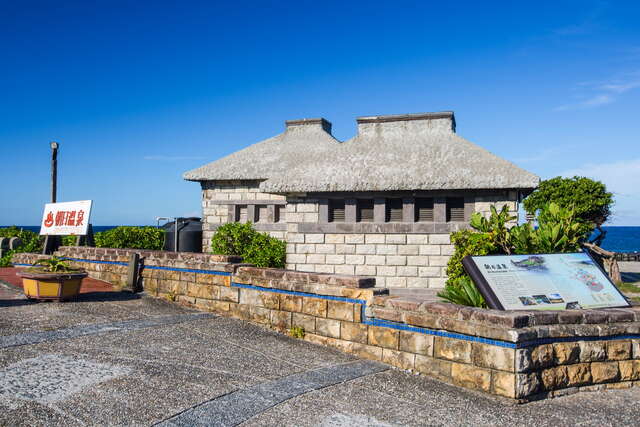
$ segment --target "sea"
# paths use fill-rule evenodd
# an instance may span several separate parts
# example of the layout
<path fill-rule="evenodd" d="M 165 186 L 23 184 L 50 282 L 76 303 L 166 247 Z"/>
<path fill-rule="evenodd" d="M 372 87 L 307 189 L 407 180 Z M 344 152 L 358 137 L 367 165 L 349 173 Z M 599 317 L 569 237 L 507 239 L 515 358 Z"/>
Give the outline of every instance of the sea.
<path fill-rule="evenodd" d="M 603 229 L 607 232 L 606 237 L 602 243 L 602 247 L 607 250 L 617 252 L 640 252 L 640 226 L 604 226 Z M 117 227 L 115 226 L 93 226 L 94 233 L 107 230 Z M 36 232 L 39 232 L 40 226 L 18 226 L 18 227 Z"/>

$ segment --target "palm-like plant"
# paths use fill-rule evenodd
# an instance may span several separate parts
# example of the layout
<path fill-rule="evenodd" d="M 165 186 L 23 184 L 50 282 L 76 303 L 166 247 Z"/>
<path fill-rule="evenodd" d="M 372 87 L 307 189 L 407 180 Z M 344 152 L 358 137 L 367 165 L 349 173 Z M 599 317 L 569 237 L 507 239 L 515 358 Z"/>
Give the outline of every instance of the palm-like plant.
<path fill-rule="evenodd" d="M 441 298 L 449 302 L 456 304 L 468 306 L 486 308 L 487 306 L 486 301 L 475 285 L 467 275 L 458 279 L 455 284 L 447 284 L 443 291 L 439 292 L 437 295 Z"/>
<path fill-rule="evenodd" d="M 48 272 L 66 272 L 74 270 L 70 266 L 61 259 L 55 256 L 48 259 L 41 259 L 33 263 L 33 267 L 43 266 L 44 270 Z"/>

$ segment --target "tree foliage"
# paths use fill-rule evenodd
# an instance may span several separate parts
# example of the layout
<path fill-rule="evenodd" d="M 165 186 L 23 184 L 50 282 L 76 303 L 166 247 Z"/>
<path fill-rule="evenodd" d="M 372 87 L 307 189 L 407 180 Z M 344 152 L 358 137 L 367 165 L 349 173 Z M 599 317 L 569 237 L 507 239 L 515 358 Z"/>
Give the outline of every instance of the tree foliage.
<path fill-rule="evenodd" d="M 614 202 L 612 193 L 607 191 L 606 187 L 602 182 L 583 177 L 564 178 L 559 176 L 551 179 L 542 181 L 539 187 L 523 201 L 524 208 L 528 214 L 534 214 L 550 203 L 554 203 L 563 208 L 573 209 L 577 220 L 583 224 L 585 233 L 592 231 L 594 227 L 602 225 L 611 214 L 610 210 Z"/>

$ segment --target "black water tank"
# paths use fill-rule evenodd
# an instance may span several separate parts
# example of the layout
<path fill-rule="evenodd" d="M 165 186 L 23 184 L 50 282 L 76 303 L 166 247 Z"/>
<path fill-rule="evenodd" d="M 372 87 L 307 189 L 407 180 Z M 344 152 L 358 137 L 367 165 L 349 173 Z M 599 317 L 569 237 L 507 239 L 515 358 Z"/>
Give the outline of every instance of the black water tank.
<path fill-rule="evenodd" d="M 194 217 L 189 218 L 178 218 L 178 251 L 183 252 L 202 252 L 202 224 L 200 218 Z M 170 251 L 174 251 L 175 233 L 175 222 L 171 222 L 164 225 L 163 227 L 165 231 L 165 241 L 164 250 Z"/>

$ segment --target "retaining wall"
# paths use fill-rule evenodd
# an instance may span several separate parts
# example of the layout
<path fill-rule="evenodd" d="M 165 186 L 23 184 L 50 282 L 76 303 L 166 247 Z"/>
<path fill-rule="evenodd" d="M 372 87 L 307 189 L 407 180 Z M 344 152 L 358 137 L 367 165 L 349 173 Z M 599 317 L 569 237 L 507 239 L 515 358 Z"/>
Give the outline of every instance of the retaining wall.
<path fill-rule="evenodd" d="M 305 340 L 427 375 L 452 384 L 522 401 L 588 390 L 629 387 L 640 384 L 640 308 L 597 310 L 573 310 L 554 312 L 488 310 L 391 296 L 383 289 L 374 288 L 374 278 L 257 268 L 237 263 L 240 260 L 210 255 L 129 250 L 64 247 L 56 254 L 88 270 L 90 276 L 121 285 L 126 277 L 128 259 L 133 252 L 140 253 L 144 266 L 141 271 L 144 289 L 148 294 L 263 325 L 285 332 L 294 327 L 303 328 Z M 14 257 L 15 264 L 29 264 L 39 255 L 19 254 Z"/>

